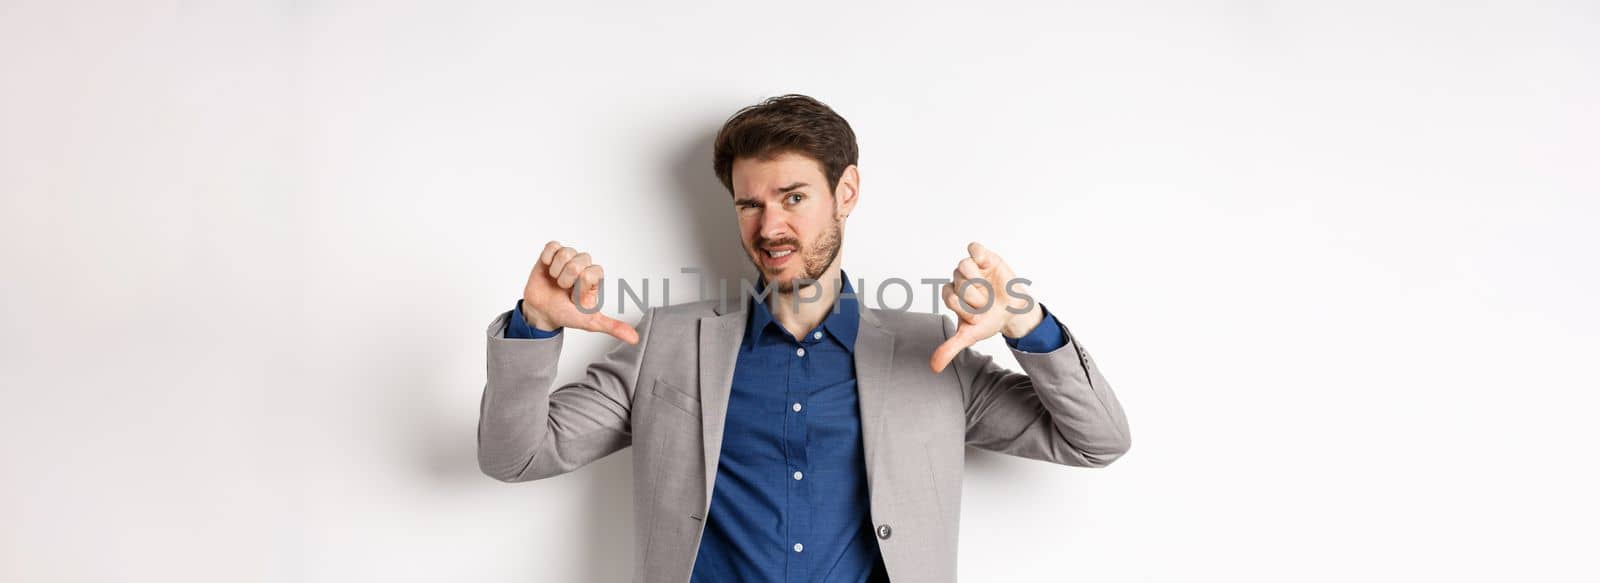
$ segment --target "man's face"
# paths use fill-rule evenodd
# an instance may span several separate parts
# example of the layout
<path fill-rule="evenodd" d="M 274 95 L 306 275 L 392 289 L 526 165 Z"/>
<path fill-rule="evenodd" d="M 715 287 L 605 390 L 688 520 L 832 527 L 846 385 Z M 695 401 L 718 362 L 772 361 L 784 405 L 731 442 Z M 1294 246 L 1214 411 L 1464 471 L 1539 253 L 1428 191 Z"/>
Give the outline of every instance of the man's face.
<path fill-rule="evenodd" d="M 839 193 L 831 192 L 820 164 L 812 158 L 799 154 L 785 153 L 768 160 L 749 158 L 736 160 L 732 168 L 733 196 L 743 244 L 749 257 L 769 284 L 776 285 L 779 293 L 793 293 L 800 278 L 819 280 L 836 260 L 842 240 L 842 217 L 855 202 L 854 167 L 847 172 L 849 180 L 840 179 Z"/>

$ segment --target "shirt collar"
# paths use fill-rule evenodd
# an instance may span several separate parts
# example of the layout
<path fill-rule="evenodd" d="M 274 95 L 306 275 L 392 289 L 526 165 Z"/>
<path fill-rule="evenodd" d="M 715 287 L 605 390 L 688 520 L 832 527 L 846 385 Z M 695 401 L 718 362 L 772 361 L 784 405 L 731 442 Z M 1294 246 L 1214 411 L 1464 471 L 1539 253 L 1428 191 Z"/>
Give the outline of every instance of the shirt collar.
<path fill-rule="evenodd" d="M 835 310 L 830 305 L 830 310 L 820 327 L 840 342 L 845 348 L 853 353 L 855 342 L 859 328 L 860 314 L 859 302 L 847 273 L 840 271 L 841 287 Z M 744 344 L 745 348 L 752 348 L 764 329 L 769 325 L 776 327 L 779 334 L 788 335 L 775 321 L 769 308 L 765 303 L 756 299 L 766 287 L 764 276 L 760 276 L 756 285 L 757 292 L 746 300 L 751 305 Z"/>

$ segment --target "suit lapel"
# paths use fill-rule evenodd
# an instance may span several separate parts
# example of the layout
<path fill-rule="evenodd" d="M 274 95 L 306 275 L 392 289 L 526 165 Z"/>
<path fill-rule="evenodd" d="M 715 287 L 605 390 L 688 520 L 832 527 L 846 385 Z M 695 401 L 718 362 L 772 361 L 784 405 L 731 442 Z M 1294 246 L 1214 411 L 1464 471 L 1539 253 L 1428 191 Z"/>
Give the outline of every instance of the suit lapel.
<path fill-rule="evenodd" d="M 858 398 L 862 426 L 863 450 L 866 465 L 869 489 L 876 492 L 874 475 L 882 445 L 883 436 L 887 430 L 886 408 L 890 389 L 890 376 L 894 343 L 894 335 L 879 325 L 876 315 L 863 306 L 861 310 L 861 323 L 854 348 L 854 360 L 856 367 Z"/>
<path fill-rule="evenodd" d="M 733 375 L 748 313 L 742 306 L 719 306 L 717 316 L 701 318 L 699 322 L 699 386 L 701 402 L 705 479 L 705 500 L 709 507 L 718 465 Z"/>

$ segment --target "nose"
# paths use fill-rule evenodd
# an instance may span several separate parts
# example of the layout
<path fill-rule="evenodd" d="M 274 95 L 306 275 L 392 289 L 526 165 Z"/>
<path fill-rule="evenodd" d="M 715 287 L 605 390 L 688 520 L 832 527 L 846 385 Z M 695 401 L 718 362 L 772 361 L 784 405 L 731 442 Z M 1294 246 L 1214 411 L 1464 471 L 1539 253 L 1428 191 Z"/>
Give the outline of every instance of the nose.
<path fill-rule="evenodd" d="M 763 210 L 761 214 L 760 235 L 763 239 L 770 240 L 782 239 L 789 236 L 786 219 L 788 214 L 781 210 L 768 208 Z"/>

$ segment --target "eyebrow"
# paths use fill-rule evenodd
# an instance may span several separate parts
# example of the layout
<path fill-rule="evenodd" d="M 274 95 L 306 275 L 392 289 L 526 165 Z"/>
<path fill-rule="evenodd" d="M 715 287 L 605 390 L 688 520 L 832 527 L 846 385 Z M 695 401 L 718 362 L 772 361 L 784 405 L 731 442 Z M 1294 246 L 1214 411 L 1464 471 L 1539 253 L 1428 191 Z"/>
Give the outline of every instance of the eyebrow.
<path fill-rule="evenodd" d="M 805 182 L 795 182 L 788 185 L 780 187 L 776 190 L 781 194 L 811 186 Z M 759 203 L 756 197 L 745 196 L 734 199 L 735 204 Z"/>

